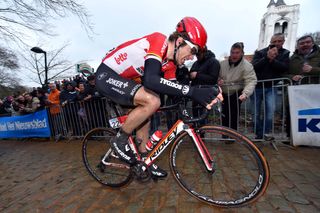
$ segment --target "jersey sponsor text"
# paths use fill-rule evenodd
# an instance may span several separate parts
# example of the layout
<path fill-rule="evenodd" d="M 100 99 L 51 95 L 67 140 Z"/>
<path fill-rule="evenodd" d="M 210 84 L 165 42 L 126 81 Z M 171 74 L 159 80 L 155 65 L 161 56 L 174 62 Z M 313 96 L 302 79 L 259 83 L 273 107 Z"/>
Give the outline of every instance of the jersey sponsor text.
<path fill-rule="evenodd" d="M 161 78 L 160 81 L 160 83 L 171 87 L 176 88 L 180 90 L 182 89 L 182 85 L 175 83 L 171 81 L 169 81 L 163 78 Z"/>
<path fill-rule="evenodd" d="M 125 83 L 121 81 L 113 79 L 114 78 L 110 78 L 106 80 L 106 83 L 110 84 L 119 88 L 126 88 L 128 86 L 128 82 L 125 82 Z"/>

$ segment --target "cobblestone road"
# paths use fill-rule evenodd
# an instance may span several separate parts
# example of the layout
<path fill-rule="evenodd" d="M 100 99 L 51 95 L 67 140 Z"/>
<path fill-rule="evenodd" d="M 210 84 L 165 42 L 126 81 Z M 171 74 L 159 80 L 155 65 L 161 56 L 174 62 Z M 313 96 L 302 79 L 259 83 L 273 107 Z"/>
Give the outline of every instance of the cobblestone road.
<path fill-rule="evenodd" d="M 0 212 L 113 212 L 198 212 L 202 213 L 211 212 L 269 212 L 294 212 L 309 213 L 320 212 L 320 148 L 301 147 L 293 149 L 282 145 L 278 145 L 279 151 L 274 150 L 270 144 L 260 145 L 269 162 L 271 170 L 271 180 L 267 192 L 259 201 L 252 205 L 237 209 L 217 209 L 201 203 L 187 195 L 178 185 L 170 174 L 165 180 L 143 184 L 132 182 L 127 188 L 114 190 L 102 187 L 88 175 L 83 165 L 81 155 L 81 143 L 77 141 L 56 143 L 41 141 L 26 142 L 18 141 L 0 141 Z M 162 158 L 158 164 L 163 168 L 169 171 L 169 160 Z"/>

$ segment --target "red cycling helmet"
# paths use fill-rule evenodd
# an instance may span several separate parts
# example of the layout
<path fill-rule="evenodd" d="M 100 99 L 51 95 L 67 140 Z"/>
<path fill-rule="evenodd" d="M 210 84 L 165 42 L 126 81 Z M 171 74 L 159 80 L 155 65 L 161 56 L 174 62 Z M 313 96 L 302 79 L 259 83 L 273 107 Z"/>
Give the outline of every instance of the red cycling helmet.
<path fill-rule="evenodd" d="M 176 31 L 180 33 L 186 32 L 188 35 L 190 41 L 194 44 L 198 45 L 201 49 L 205 48 L 205 47 L 207 40 L 207 34 L 205 29 L 203 26 L 196 18 L 192 17 L 185 17 L 177 24 L 176 29 Z"/>

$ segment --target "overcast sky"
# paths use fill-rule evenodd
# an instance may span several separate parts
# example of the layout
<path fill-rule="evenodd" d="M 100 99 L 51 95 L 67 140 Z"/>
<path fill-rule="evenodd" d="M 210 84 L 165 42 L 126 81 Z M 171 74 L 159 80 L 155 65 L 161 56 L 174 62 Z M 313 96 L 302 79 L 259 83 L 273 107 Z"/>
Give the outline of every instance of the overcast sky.
<path fill-rule="evenodd" d="M 100 0 L 86 0 L 83 3 L 91 15 L 91 21 L 94 25 L 94 33 L 91 39 L 89 38 L 76 17 L 71 17 L 59 20 L 54 23 L 56 27 L 55 32 L 58 36 L 47 40 L 44 38 L 36 38 L 35 45 L 42 43 L 41 48 L 45 50 L 55 49 L 67 42 L 71 43 L 63 54 L 74 63 L 85 61 L 96 69 L 102 58 L 108 50 L 126 41 L 146 35 L 156 31 L 161 32 L 168 35 L 174 31 L 176 25 L 181 18 L 185 16 L 193 16 L 199 19 L 207 30 L 208 36 L 208 41 L 207 45 L 216 55 L 219 58 L 226 53 L 228 53 L 231 45 L 238 41 L 244 42 L 246 54 L 252 54 L 258 46 L 258 42 L 260 26 L 260 22 L 263 16 L 267 11 L 267 6 L 270 0 L 259 0 L 255 1 L 249 0 L 185 0 L 181 1 L 165 0 L 160 1 L 142 0 L 102 1 Z M 320 31 L 320 15 L 319 11 L 320 7 L 320 0 L 283 0 L 287 5 L 300 4 L 300 18 L 298 28 L 298 37 L 308 32 L 313 32 Z"/>

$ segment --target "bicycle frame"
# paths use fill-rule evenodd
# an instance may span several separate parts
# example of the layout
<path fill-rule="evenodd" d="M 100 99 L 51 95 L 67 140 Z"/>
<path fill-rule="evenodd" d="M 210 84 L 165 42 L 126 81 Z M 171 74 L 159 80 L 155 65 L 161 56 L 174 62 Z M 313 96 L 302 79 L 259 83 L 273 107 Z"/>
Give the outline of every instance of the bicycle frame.
<path fill-rule="evenodd" d="M 161 154 L 169 145 L 170 143 L 174 141 L 179 134 L 184 131 L 186 131 L 192 139 L 192 140 L 195 144 L 202 159 L 208 171 L 212 172 L 213 170 L 213 160 L 208 151 L 202 140 L 193 129 L 189 125 L 185 124 L 182 120 L 178 120 L 171 128 L 168 132 L 159 142 L 148 155 L 144 162 L 146 165 L 150 166 Z M 141 160 L 138 150 L 136 146 L 132 137 L 129 137 L 129 144 L 131 148 L 136 155 L 138 160 Z"/>
<path fill-rule="evenodd" d="M 175 139 L 180 133 L 184 131 L 188 133 L 195 145 L 208 171 L 214 172 L 213 165 L 213 159 L 202 140 L 194 130 L 191 126 L 185 123 L 181 120 L 177 120 L 176 122 L 162 139 L 158 143 L 152 150 L 144 161 L 146 165 L 150 166 L 161 154 Z M 120 128 L 127 118 L 127 114 L 115 113 L 112 114 L 119 115 L 110 119 L 109 120 L 109 124 L 111 128 L 115 129 Z M 130 136 L 128 140 L 128 144 L 135 154 L 138 161 L 142 160 L 137 147 L 132 136 Z M 113 109 L 107 101 L 108 111 Z M 104 159 L 108 156 L 107 153 L 103 159 L 103 163 L 109 164 Z M 183 114 L 188 114 L 184 109 Z M 169 110 L 172 107 L 168 107 Z M 119 111 L 119 109 L 116 110 Z M 174 107 L 176 106 L 171 106 Z"/>

